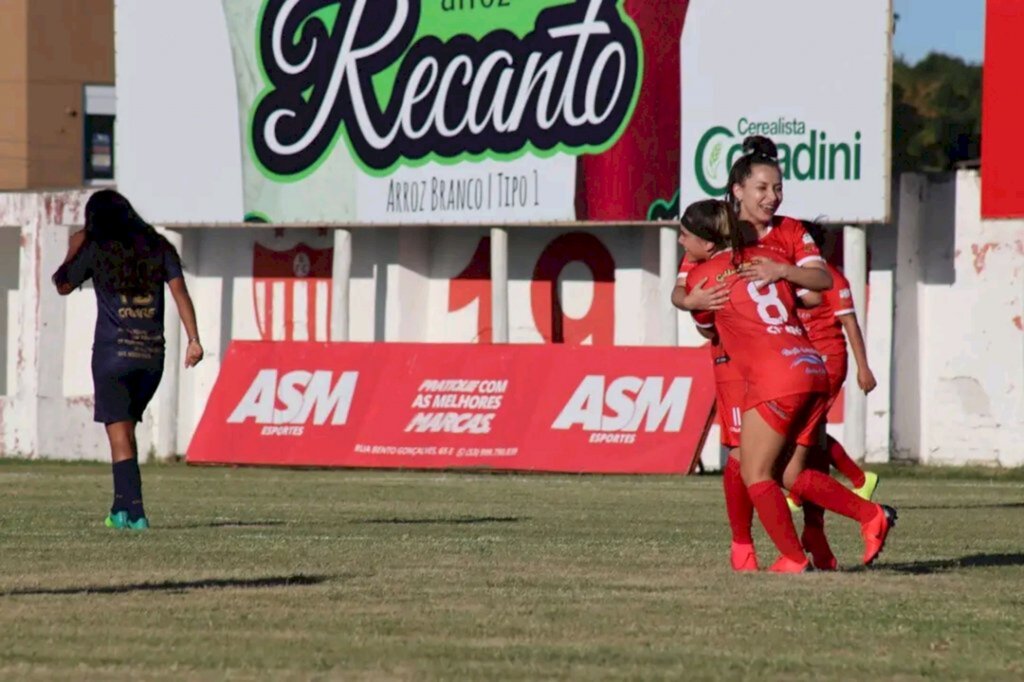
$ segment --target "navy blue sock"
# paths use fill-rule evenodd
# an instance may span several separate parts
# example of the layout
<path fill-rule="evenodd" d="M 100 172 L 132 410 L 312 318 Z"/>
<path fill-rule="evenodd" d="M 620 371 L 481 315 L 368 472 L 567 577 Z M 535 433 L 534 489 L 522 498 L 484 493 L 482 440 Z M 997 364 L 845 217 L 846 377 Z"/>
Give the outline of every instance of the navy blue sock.
<path fill-rule="evenodd" d="M 113 464 L 114 484 L 115 491 L 112 512 L 127 511 L 130 520 L 137 520 L 145 515 L 142 496 L 141 476 L 137 459 L 133 458 Z"/>
<path fill-rule="evenodd" d="M 112 514 L 122 511 L 128 511 L 129 500 L 130 476 L 130 471 L 132 464 L 135 460 L 125 460 L 112 464 L 114 495 L 111 510 Z"/>

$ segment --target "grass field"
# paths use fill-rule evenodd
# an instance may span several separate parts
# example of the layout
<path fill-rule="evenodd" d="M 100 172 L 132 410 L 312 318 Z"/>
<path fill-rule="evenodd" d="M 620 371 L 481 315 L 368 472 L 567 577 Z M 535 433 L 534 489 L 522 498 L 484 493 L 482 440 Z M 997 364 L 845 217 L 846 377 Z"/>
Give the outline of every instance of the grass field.
<path fill-rule="evenodd" d="M 109 466 L 2 462 L 0 470 L 0 679 L 702 679 L 858 680 L 909 679 L 1024 679 L 1024 476 L 963 472 L 884 472 L 879 498 L 900 507 L 900 523 L 876 569 L 799 576 L 733 575 L 726 566 L 728 541 L 719 478 L 523 476 L 448 473 L 256 470 L 159 465 L 143 467 L 147 509 L 155 528 L 145 533 L 106 530 L 101 524 L 110 496 Z M 861 547 L 854 523 L 829 517 L 834 543 L 841 563 L 855 568 Z M 763 561 L 775 558 L 766 537 L 758 536 Z"/>

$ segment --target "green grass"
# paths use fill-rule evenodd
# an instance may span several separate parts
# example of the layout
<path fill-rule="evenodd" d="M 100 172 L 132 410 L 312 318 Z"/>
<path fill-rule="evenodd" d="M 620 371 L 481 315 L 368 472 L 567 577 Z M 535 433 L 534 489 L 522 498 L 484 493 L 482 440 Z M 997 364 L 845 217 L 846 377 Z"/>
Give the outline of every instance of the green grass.
<path fill-rule="evenodd" d="M 895 474 L 884 477 L 879 497 L 901 508 L 900 523 L 877 569 L 803 576 L 733 575 L 727 567 L 728 538 L 718 477 L 584 477 L 191 468 L 180 465 L 146 466 L 143 471 L 151 532 L 110 531 L 101 526 L 109 499 L 109 466 L 2 462 L 0 470 L 0 679 L 481 679 L 767 679 L 794 680 L 1023 679 L 1024 670 L 1024 483 L 1011 475 Z M 853 522 L 829 518 L 839 561 L 854 567 L 862 548 Z M 767 539 L 758 535 L 763 564 L 775 558 Z"/>

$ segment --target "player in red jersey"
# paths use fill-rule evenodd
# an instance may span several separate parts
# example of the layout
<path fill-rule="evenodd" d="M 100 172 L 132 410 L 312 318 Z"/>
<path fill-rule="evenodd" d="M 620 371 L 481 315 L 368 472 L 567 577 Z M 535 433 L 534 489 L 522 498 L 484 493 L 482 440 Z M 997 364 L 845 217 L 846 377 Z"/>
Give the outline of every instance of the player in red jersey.
<path fill-rule="evenodd" d="M 834 283 L 832 288 L 824 292 L 822 305 L 808 309 L 797 311 L 812 344 L 825 359 L 830 382 L 830 408 L 837 398 L 847 375 L 847 338 L 851 348 L 857 368 L 857 382 L 860 389 L 866 393 L 871 392 L 878 384 L 868 364 L 864 340 L 856 316 L 849 282 L 840 271 L 828 264 Z M 853 461 L 840 443 L 830 436 L 823 434 L 822 445 L 828 460 L 844 476 L 849 479 L 856 493 L 865 499 L 872 499 L 878 483 L 878 476 L 872 472 L 866 472 Z M 804 223 L 820 251 L 824 245 L 824 228 L 814 223 Z"/>
<path fill-rule="evenodd" d="M 745 279 L 744 272 L 769 264 L 784 266 L 785 262 L 773 250 L 758 246 L 747 246 L 731 208 L 724 201 L 706 200 L 690 205 L 682 217 L 681 240 L 689 256 L 700 263 L 689 273 L 688 280 L 724 285 L 729 298 L 714 315 L 714 330 L 705 332 L 710 337 L 717 336 L 747 386 L 742 408 L 740 444 L 740 473 L 751 501 L 767 531 L 783 556 L 770 568 L 776 572 L 802 572 L 810 567 L 780 488 L 781 483 L 807 502 L 859 521 L 865 542 L 864 564 L 871 564 L 881 551 L 896 516 L 895 510 L 862 500 L 832 478 L 806 466 L 809 447 L 816 443 L 818 426 L 827 404 L 828 381 L 824 362 L 811 345 L 797 318 L 794 293 L 788 284 Z"/>
<path fill-rule="evenodd" d="M 786 262 L 766 261 L 743 273 L 749 280 L 760 279 L 769 283 L 784 280 L 795 286 L 812 291 L 820 291 L 831 287 L 831 279 L 818 249 L 799 221 L 775 214 L 782 200 L 782 181 L 776 146 L 767 137 L 753 136 L 744 139 L 743 154 L 732 166 L 728 181 L 729 193 L 728 200 L 741 219 L 753 226 L 759 243 L 784 258 Z M 723 350 L 713 344 L 712 349 L 716 383 L 716 405 L 722 436 L 722 445 L 731 451 L 723 472 L 723 486 L 732 536 L 731 562 L 735 570 L 758 570 L 751 532 L 754 509 L 740 474 L 739 449 L 740 418 L 746 385 Z M 692 258 L 684 258 L 672 297 L 673 305 L 695 313 L 720 309 L 728 297 L 722 284 L 692 281 L 687 289 L 687 274 L 694 264 Z M 699 327 L 707 324 L 698 313 L 694 318 Z M 813 508 L 805 506 L 805 513 L 815 514 Z"/>

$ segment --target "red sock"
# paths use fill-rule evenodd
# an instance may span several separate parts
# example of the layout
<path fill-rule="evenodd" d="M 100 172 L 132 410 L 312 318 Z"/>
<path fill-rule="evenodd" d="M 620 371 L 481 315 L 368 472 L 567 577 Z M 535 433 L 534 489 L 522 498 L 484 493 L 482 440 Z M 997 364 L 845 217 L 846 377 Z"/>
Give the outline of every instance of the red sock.
<path fill-rule="evenodd" d="M 878 510 L 878 506 L 859 497 L 830 476 L 817 471 L 809 470 L 804 470 L 797 478 L 792 488 L 801 498 L 827 510 L 855 520 L 864 524 L 874 518 Z"/>
<path fill-rule="evenodd" d="M 749 485 L 748 492 L 751 500 L 765 529 L 782 555 L 795 561 L 806 562 L 806 555 L 798 537 L 784 496 L 778 485 L 773 481 L 765 481 Z"/>
<path fill-rule="evenodd" d="M 805 503 L 802 507 L 805 529 L 811 528 L 824 531 L 824 509 L 812 503 Z"/>
<path fill-rule="evenodd" d="M 826 445 L 828 456 L 833 466 L 845 477 L 849 480 L 854 488 L 859 488 L 865 484 L 865 475 L 863 470 L 853 461 L 840 443 L 832 437 L 828 435 Z"/>
<path fill-rule="evenodd" d="M 753 544 L 751 531 L 754 509 L 747 488 L 743 482 L 740 472 L 739 460 L 729 457 L 723 473 L 723 486 L 727 513 L 732 534 L 732 542 L 739 544 Z"/>

